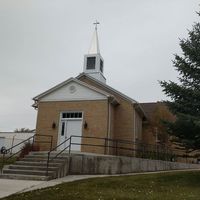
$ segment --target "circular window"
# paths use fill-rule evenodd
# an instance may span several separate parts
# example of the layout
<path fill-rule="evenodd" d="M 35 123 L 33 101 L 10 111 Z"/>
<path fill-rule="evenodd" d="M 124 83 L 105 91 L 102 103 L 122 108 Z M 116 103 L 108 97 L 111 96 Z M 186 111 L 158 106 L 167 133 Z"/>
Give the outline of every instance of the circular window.
<path fill-rule="evenodd" d="M 72 84 L 69 88 L 70 93 L 74 93 L 76 91 L 76 87 L 73 85 Z"/>

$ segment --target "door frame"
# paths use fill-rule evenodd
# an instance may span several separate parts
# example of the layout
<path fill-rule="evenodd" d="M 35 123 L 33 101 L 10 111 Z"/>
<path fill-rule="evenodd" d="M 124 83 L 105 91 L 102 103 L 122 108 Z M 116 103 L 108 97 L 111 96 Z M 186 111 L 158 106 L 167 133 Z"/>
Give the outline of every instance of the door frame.
<path fill-rule="evenodd" d="M 57 141 L 57 145 L 58 145 L 62 142 L 60 141 L 61 137 L 62 123 L 60 122 L 64 121 L 68 122 L 66 121 L 72 121 L 81 120 L 82 122 L 81 124 L 82 128 L 81 135 L 83 135 L 83 125 L 84 113 L 83 111 L 75 110 L 77 111 L 73 110 L 68 110 L 70 111 L 62 111 L 60 112 L 59 123 L 58 134 Z M 82 113 L 82 118 L 62 118 L 63 113 Z M 65 128 L 66 130 L 66 127 Z"/>

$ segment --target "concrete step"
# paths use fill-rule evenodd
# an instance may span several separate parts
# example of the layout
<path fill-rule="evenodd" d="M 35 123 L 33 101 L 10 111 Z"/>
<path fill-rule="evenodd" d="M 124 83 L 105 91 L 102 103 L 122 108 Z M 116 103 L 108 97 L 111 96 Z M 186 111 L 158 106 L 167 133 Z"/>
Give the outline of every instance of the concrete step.
<path fill-rule="evenodd" d="M 19 165 L 32 166 L 47 166 L 47 162 L 43 162 L 39 161 L 40 162 L 34 161 L 36 162 L 28 161 L 17 161 L 16 160 L 15 165 Z M 51 162 L 50 164 L 49 162 L 49 167 L 58 167 L 62 165 L 62 163 Z"/>
<path fill-rule="evenodd" d="M 9 179 L 24 180 L 28 180 L 43 181 L 47 181 L 51 179 L 51 177 L 49 176 L 43 176 L 31 175 L 15 174 L 1 174 L 0 177 L 0 179 Z"/>
<path fill-rule="evenodd" d="M 30 175 L 45 176 L 46 176 L 46 170 L 39 171 L 33 170 L 28 170 L 12 169 L 3 169 L 3 174 L 17 174 Z M 52 177 L 57 173 L 54 171 L 48 171 L 48 175 L 51 177 Z"/>
<path fill-rule="evenodd" d="M 62 170 L 63 166 L 63 164 L 67 163 L 69 159 L 69 154 L 65 152 L 59 155 L 58 157 L 54 158 L 57 154 L 58 152 L 54 151 L 56 152 L 52 152 L 50 156 L 48 172 L 48 176 L 46 176 L 46 171 L 48 156 L 47 152 L 32 152 L 27 155 L 22 159 L 18 161 L 17 161 L 13 164 L 4 166 L 2 177 L 1 175 L 0 178 L 6 178 L 32 180 L 48 180 L 56 178 L 61 175 L 60 171 L 58 170 Z"/>
<path fill-rule="evenodd" d="M 30 152 L 29 155 L 48 155 L 48 151 L 43 151 L 39 152 L 41 151 L 37 152 L 38 151 L 34 152 Z M 51 155 L 55 155 L 54 156 L 58 154 L 60 152 L 58 151 L 53 151 L 49 154 Z M 68 150 L 66 153 L 65 151 L 60 154 L 60 155 L 64 156 L 68 156 L 69 154 Z"/>
<path fill-rule="evenodd" d="M 17 165 L 13 164 L 15 165 L 10 165 L 9 164 L 8 169 L 14 169 L 19 170 L 17 169 L 22 170 L 28 170 L 41 171 L 45 171 L 46 170 L 46 166 L 33 166 L 21 165 Z M 59 168 L 57 167 L 55 167 L 49 166 L 49 171 L 55 171 Z"/>
<path fill-rule="evenodd" d="M 31 158 L 36 159 L 34 158 L 43 159 L 47 159 L 48 157 L 48 155 L 28 155 L 24 157 L 27 158 Z M 55 155 L 51 155 L 50 158 L 51 159 L 68 159 L 68 156 L 64 156 L 60 155 L 55 158 Z"/>
<path fill-rule="evenodd" d="M 32 158 L 26 157 L 22 159 L 22 161 L 35 162 L 47 162 L 47 158 L 36 158 L 38 157 Z M 64 160 L 66 159 L 57 159 L 58 158 L 49 161 L 52 163 L 62 163 L 66 161 L 68 159 Z"/>

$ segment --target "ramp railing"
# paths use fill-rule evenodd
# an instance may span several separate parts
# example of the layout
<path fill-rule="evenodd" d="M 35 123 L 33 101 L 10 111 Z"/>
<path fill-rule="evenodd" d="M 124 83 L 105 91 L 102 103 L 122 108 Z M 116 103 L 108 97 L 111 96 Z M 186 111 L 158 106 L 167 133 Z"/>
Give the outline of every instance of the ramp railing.
<path fill-rule="evenodd" d="M 72 151 L 74 146 L 80 146 L 79 150 L 80 149 L 83 152 L 88 152 L 93 153 L 113 155 L 120 156 L 125 156 L 143 158 L 159 160 L 172 161 L 176 161 L 177 155 L 170 149 L 166 146 L 162 145 L 157 145 L 145 144 L 138 141 L 136 142 L 131 141 L 127 140 L 115 139 L 99 137 L 87 136 L 83 136 L 71 135 L 71 136 L 61 143 L 55 147 L 51 149 L 48 153 L 47 166 L 46 171 L 46 175 L 48 175 L 49 167 L 50 162 L 57 158 L 60 154 L 64 152 L 64 151 L 68 153 L 69 157 L 69 167 L 70 165 L 70 155 Z M 58 152 L 52 157 L 51 155 L 53 151 L 54 151 Z M 76 139 L 75 141 L 73 140 Z"/>

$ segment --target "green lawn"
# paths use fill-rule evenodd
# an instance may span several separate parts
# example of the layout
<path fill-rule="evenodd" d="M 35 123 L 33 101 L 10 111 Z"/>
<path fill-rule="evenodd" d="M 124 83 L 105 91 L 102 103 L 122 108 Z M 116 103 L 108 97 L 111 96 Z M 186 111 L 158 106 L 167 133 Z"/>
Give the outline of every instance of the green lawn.
<path fill-rule="evenodd" d="M 127 176 L 116 177 L 96 178 L 68 183 L 61 184 L 56 186 L 34 191 L 16 195 L 13 195 L 3 199 L 6 200 L 72 200 L 133 200 L 135 199 L 142 200 L 200 200 L 200 172 L 194 171 L 190 172 L 181 172 L 165 173 L 145 175 Z"/>

